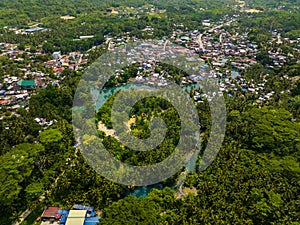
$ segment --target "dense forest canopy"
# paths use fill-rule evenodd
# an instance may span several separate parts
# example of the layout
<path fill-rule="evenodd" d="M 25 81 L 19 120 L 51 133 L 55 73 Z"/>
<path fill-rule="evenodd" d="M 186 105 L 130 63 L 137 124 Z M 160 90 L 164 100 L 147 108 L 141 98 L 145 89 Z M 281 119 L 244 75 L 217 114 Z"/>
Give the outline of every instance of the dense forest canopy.
<path fill-rule="evenodd" d="M 270 0 L 266 1 L 260 0 L 249 0 L 245 3 L 250 7 L 254 8 L 256 7 L 260 7 L 267 10 L 270 9 L 281 9 L 289 11 L 290 10 L 296 11 L 299 10 L 300 2 L 299 0 L 288 0 L 284 1 Z"/>
<path fill-rule="evenodd" d="M 5 0 L 0 2 L 0 17 L 1 25 L 5 26 L 10 25 L 24 25 L 32 21 L 38 21 L 48 16 L 56 16 L 71 15 L 75 16 L 81 14 L 88 14 L 106 10 L 109 7 L 140 7 L 146 4 L 152 4 L 162 9 L 175 10 L 176 12 L 187 13 L 198 8 L 218 9 L 220 5 L 232 4 L 233 0 L 211 1 L 196 0 L 182 1 L 157 1 L 151 0 L 147 1 L 139 0 L 138 1 L 132 0 L 121 1 L 119 0 L 115 1 L 103 0 L 72 0 L 68 1 L 58 0 L 53 0 L 45 2 L 41 0 L 13 0 L 11 1 Z"/>

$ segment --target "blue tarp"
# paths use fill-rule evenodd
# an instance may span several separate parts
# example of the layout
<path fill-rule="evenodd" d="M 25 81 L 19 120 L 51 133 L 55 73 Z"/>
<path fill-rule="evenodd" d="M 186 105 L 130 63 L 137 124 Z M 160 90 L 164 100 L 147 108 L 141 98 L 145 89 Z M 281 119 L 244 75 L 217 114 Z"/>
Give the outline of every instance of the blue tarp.
<path fill-rule="evenodd" d="M 69 210 L 60 210 L 59 209 L 58 214 L 63 215 L 68 215 L 69 214 Z"/>
<path fill-rule="evenodd" d="M 0 93 L 2 95 L 3 95 L 7 92 L 5 90 L 1 90 Z"/>
<path fill-rule="evenodd" d="M 88 217 L 90 218 L 86 218 L 84 224 L 85 225 L 96 225 L 100 222 L 100 218 L 96 217 Z"/>
<path fill-rule="evenodd" d="M 60 220 L 60 223 L 61 225 L 66 223 L 68 216 L 67 214 L 63 214 Z"/>

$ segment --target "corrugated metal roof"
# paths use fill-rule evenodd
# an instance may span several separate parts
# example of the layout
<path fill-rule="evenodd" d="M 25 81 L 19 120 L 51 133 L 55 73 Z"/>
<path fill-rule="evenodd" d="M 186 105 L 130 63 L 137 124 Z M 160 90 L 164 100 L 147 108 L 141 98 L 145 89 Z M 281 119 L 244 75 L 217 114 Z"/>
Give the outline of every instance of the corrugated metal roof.
<path fill-rule="evenodd" d="M 33 87 L 35 83 L 34 80 L 23 80 L 21 84 L 21 86 L 23 86 L 27 87 L 28 86 Z"/>
<path fill-rule="evenodd" d="M 87 212 L 86 210 L 70 210 L 70 214 L 69 212 L 68 218 L 66 222 L 66 225 L 84 225 L 84 223 Z"/>
<path fill-rule="evenodd" d="M 73 207 L 73 209 L 80 210 L 87 210 L 89 212 L 93 212 L 94 211 L 94 207 L 86 206 L 75 204 Z"/>
<path fill-rule="evenodd" d="M 58 211 L 61 209 L 58 207 L 49 206 L 51 207 L 47 207 L 44 211 L 42 217 L 43 218 L 57 218 L 58 216 Z"/>
<path fill-rule="evenodd" d="M 34 28 L 26 29 L 25 32 L 35 32 L 39 31 L 44 30 L 44 28 L 36 27 L 38 28 Z"/>

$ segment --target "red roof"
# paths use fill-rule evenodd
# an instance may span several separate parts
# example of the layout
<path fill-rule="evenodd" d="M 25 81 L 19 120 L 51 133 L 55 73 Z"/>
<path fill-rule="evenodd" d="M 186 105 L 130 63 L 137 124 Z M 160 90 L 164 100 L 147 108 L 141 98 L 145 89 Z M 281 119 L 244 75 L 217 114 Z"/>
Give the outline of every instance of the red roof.
<path fill-rule="evenodd" d="M 0 100 L 0 105 L 5 105 L 9 103 L 11 101 L 7 100 Z"/>
<path fill-rule="evenodd" d="M 58 216 L 58 211 L 62 209 L 58 207 L 49 206 L 51 207 L 47 207 L 44 211 L 42 215 L 42 218 L 52 218 L 59 219 Z"/>
<path fill-rule="evenodd" d="M 54 68 L 53 71 L 55 72 L 62 71 L 66 68 L 62 67 L 59 67 L 61 68 Z"/>
<path fill-rule="evenodd" d="M 44 63 L 47 65 L 55 65 L 56 62 L 52 61 L 49 61 Z"/>

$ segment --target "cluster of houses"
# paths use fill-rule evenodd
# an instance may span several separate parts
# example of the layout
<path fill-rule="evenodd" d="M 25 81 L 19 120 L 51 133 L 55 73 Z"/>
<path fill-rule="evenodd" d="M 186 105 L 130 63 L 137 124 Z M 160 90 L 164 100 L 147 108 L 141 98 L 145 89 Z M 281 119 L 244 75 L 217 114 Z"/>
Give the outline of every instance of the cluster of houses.
<path fill-rule="evenodd" d="M 100 220 L 100 218 L 96 216 L 96 213 L 93 207 L 81 205 L 74 205 L 72 209 L 70 210 L 64 210 L 59 207 L 51 206 L 46 207 L 46 208 L 41 216 L 37 218 L 37 222 L 38 221 L 42 220 L 42 225 L 54 224 L 61 225 L 95 225 L 99 224 Z"/>
<path fill-rule="evenodd" d="M 17 50 L 17 44 L 5 43 L 0 43 L 0 50 L 1 56 L 8 55 L 12 56 L 11 55 Z M 24 52 L 22 51 L 21 51 L 17 53 L 19 53 L 20 54 Z"/>
<path fill-rule="evenodd" d="M 136 77 L 135 80 L 137 83 L 141 83 L 150 85 L 154 85 L 156 84 L 159 86 L 166 86 L 169 84 L 169 80 L 166 79 L 167 72 L 163 70 L 159 72 L 155 72 L 155 68 L 157 65 L 155 61 L 156 60 L 150 60 L 147 62 L 143 62 L 139 68 L 138 66 L 138 72 Z"/>
<path fill-rule="evenodd" d="M 170 56 L 173 58 L 179 57 L 180 55 L 189 56 L 189 55 L 194 56 L 193 51 L 187 48 L 180 46 L 172 46 L 172 43 L 168 44 L 165 40 L 153 40 L 155 41 L 146 42 L 142 43 L 138 46 L 126 50 L 127 59 L 130 64 L 134 64 L 139 63 L 139 66 L 137 68 L 137 73 L 135 79 L 136 82 L 152 85 L 165 86 L 169 84 L 172 78 L 173 74 L 169 74 L 164 68 L 159 65 L 159 63 L 164 61 L 164 58 Z M 185 60 L 190 61 L 190 63 L 195 63 L 200 70 L 201 64 L 204 60 L 200 58 L 190 57 L 185 57 Z M 111 49 L 113 52 L 115 47 L 119 47 L 121 45 L 126 45 L 126 42 L 124 40 L 120 40 L 110 39 L 114 44 Z M 123 72 L 118 70 L 114 72 L 116 77 L 122 76 Z M 120 58 L 115 63 L 121 63 Z M 156 71 L 157 67 L 160 67 L 159 71 Z M 193 61 L 196 60 L 196 62 Z"/>
<path fill-rule="evenodd" d="M 147 5 L 136 7 L 128 7 L 110 8 L 106 9 L 106 10 L 104 13 L 104 14 L 109 15 L 118 15 L 119 17 L 126 18 L 140 18 L 142 14 L 160 14 L 166 12 L 166 10 L 159 9 L 153 5 L 149 4 Z"/>
<path fill-rule="evenodd" d="M 278 48 L 274 48 L 274 50 L 268 52 L 269 56 L 273 63 L 273 65 L 268 65 L 268 68 L 273 69 L 271 68 L 277 67 L 281 67 L 291 60 L 297 59 L 296 58 L 296 56 L 291 52 L 285 52 L 279 47 Z M 272 35 L 273 39 L 268 41 L 269 46 L 274 46 L 274 43 L 280 46 L 282 44 L 288 44 L 289 46 L 293 46 L 292 51 L 296 52 L 299 56 L 300 52 L 300 37 L 294 40 L 289 38 L 282 38 L 280 32 L 276 30 L 272 31 Z"/>
<path fill-rule="evenodd" d="M 57 77 L 60 77 L 61 73 L 66 69 L 64 68 L 68 68 L 72 70 L 77 70 L 75 71 L 81 70 L 88 60 L 88 54 L 83 54 L 79 52 L 73 52 L 64 55 L 60 53 L 62 52 L 53 52 L 52 57 L 52 59 L 44 63 L 46 67 L 51 68 L 53 69 L 54 73 Z"/>
<path fill-rule="evenodd" d="M 257 83 L 244 79 L 241 74 L 248 68 L 257 63 L 256 57 L 258 52 L 258 45 L 250 40 L 247 33 L 231 33 L 226 27 L 232 26 L 232 23 L 237 20 L 228 17 L 221 22 L 215 23 L 208 20 L 203 21 L 203 25 L 207 27 L 205 31 L 201 34 L 198 30 L 188 31 L 184 31 L 180 29 L 175 30 L 171 39 L 177 46 L 170 48 L 168 46 L 164 49 L 175 54 L 189 54 L 191 51 L 200 55 L 199 63 L 202 64 L 200 71 L 210 71 L 199 75 L 192 74 L 187 77 L 182 77 L 181 84 L 183 86 L 195 85 L 199 80 L 203 80 L 206 77 L 219 79 L 220 93 L 227 93 L 228 97 L 232 97 L 236 91 L 241 90 L 242 92 L 252 94 L 257 96 L 257 101 L 253 104 L 260 104 L 269 100 L 274 96 L 275 91 L 265 90 L 264 86 L 268 81 L 266 77 L 262 83 Z M 145 44 L 140 46 L 140 48 L 145 48 L 144 53 L 147 53 L 149 60 L 141 62 L 138 68 L 138 73 L 135 79 L 138 82 L 149 84 L 157 84 L 160 86 L 164 86 L 168 85 L 168 80 L 170 76 L 164 69 L 158 73 L 155 69 L 159 60 L 165 52 L 161 48 L 166 39 L 157 41 L 156 47 L 152 42 L 151 46 Z M 111 44 L 109 49 L 113 51 L 117 47 L 124 45 L 129 41 L 140 41 L 134 37 L 130 37 L 130 32 L 118 37 L 107 37 Z M 273 61 L 275 66 L 281 66 L 288 62 L 289 56 L 276 52 L 269 51 L 269 56 Z M 129 54 L 131 63 L 135 63 L 139 56 L 133 49 Z M 206 96 L 195 91 L 194 100 L 201 103 Z M 290 40 L 286 38 L 282 41 L 290 43 L 298 43 L 300 40 Z M 151 31 L 151 27 L 146 27 L 144 32 Z M 122 73 L 117 72 L 117 76 L 122 76 Z M 276 37 L 280 38 L 278 32 Z M 147 50 L 150 46 L 151 51 Z M 299 51 L 299 48 L 295 50 Z"/>
<path fill-rule="evenodd" d="M 227 92 L 230 97 L 234 91 L 240 89 L 246 92 L 260 95 L 258 101 L 265 101 L 272 97 L 274 93 L 265 93 L 263 88 L 264 84 L 254 84 L 253 82 L 244 80 L 241 75 L 246 69 L 257 63 L 256 57 L 258 52 L 258 45 L 250 40 L 247 33 L 240 33 L 235 23 L 237 15 L 231 17 L 227 16 L 217 22 L 213 22 L 209 20 L 203 20 L 204 33 L 197 30 L 187 31 L 182 24 L 176 25 L 173 34 L 170 38 L 166 37 L 150 44 L 146 43 L 140 46 L 142 51 L 135 51 L 135 49 L 128 53 L 130 63 L 135 63 L 141 60 L 137 52 L 148 54 L 148 58 L 141 63 L 138 69 L 138 73 L 135 79 L 138 82 L 163 86 L 168 85 L 168 79 L 172 78 L 170 74 L 164 70 L 156 71 L 157 64 L 166 52 L 173 54 L 181 54 L 186 55 L 192 53 L 199 54 L 199 62 L 200 71 L 209 71 L 198 75 L 192 74 L 187 77 L 183 77 L 181 81 L 182 86 L 192 85 L 205 77 L 218 78 L 220 85 L 220 91 Z M 61 73 L 67 68 L 77 71 L 82 69 L 87 64 L 89 56 L 89 51 L 85 54 L 78 52 L 73 52 L 66 54 L 59 52 L 53 52 L 52 59 L 42 63 L 45 68 L 52 69 L 54 76 L 57 80 L 50 78 L 48 73 L 37 71 L 32 71 L 31 67 L 24 64 L 24 68 L 18 68 L 21 72 L 22 76 L 15 76 L 8 74 L 4 74 L 4 80 L 0 85 L 0 107 L 6 106 L 8 110 L 15 110 L 21 107 L 26 107 L 26 103 L 30 97 L 37 89 L 46 87 L 49 84 L 58 85 L 64 78 Z M 300 53 L 300 37 L 296 40 L 291 40 L 287 38 L 282 38 L 279 32 L 275 30 L 272 32 L 273 38 L 268 44 L 273 47 L 275 41 L 278 46 L 273 51 L 269 51 L 269 56 L 273 64 L 266 67 L 270 68 L 283 66 L 291 59 L 296 57 L 290 53 L 285 53 L 280 49 L 280 44 L 284 43 L 291 44 L 296 52 Z M 30 59 L 34 60 L 33 55 L 44 55 L 40 45 L 35 52 L 31 52 L 30 49 L 20 50 L 16 44 L 0 43 L 0 50 L 1 55 L 8 55 L 11 60 L 19 61 L 23 61 L 23 54 L 28 54 Z M 143 41 L 135 37 L 130 32 L 126 32 L 114 37 L 107 35 L 105 37 L 109 50 L 113 51 L 117 47 L 125 45 L 129 42 Z M 119 14 L 133 12 L 162 12 L 152 6 L 144 6 L 139 8 L 108 9 L 107 13 Z M 150 34 L 154 29 L 147 25 L 142 31 Z M 30 29 L 23 32 L 31 33 L 43 31 L 37 27 L 34 29 Z M 122 72 L 116 70 L 115 77 L 122 76 Z M 194 97 L 199 101 L 199 93 Z M 189 62 L 189 57 L 184 59 Z M 166 45 L 167 39 L 170 44 Z M 236 29 L 231 29 L 234 25 Z M 161 47 L 164 46 L 163 52 Z"/>
<path fill-rule="evenodd" d="M 56 124 L 57 120 L 52 120 L 48 122 L 47 123 L 47 119 L 41 118 L 35 118 L 35 121 L 41 126 L 52 126 L 55 122 Z"/>
<path fill-rule="evenodd" d="M 16 34 L 20 34 L 25 35 L 34 34 L 38 32 L 44 32 L 50 30 L 47 28 L 45 28 L 37 26 L 32 26 L 31 28 L 25 29 L 12 28 L 8 27 L 3 27 L 6 29 L 10 31 L 12 31 Z M 41 24 L 36 24 L 39 25 L 43 25 Z"/>
<path fill-rule="evenodd" d="M 46 87 L 46 85 L 50 83 L 50 80 L 46 76 L 46 74 L 40 71 L 38 72 L 32 72 L 25 68 L 23 72 L 22 70 L 21 76 L 12 76 L 6 73 L 3 77 L 3 81 L 0 85 L 0 109 L 4 106 L 9 110 L 15 110 L 22 107 L 25 108 L 29 99 L 34 92 L 39 89 Z"/>
<path fill-rule="evenodd" d="M 13 76 L 8 78 L 9 77 L 4 78 L 4 83 L 0 83 L 0 107 L 3 106 L 8 106 L 7 109 L 14 110 L 20 108 L 22 103 L 30 98 L 30 93 L 36 88 L 35 81 L 33 80 L 23 80 Z"/>
<path fill-rule="evenodd" d="M 17 61 L 19 65 L 17 69 L 19 73 L 8 74 L 4 74 L 0 83 L 0 110 L 4 107 L 8 110 L 13 112 L 13 114 L 17 115 L 14 111 L 20 108 L 27 108 L 28 102 L 32 95 L 35 94 L 38 89 L 45 88 L 48 84 L 57 85 L 64 79 L 61 75 L 65 68 L 78 71 L 81 70 L 88 60 L 88 54 L 83 54 L 80 52 L 72 52 L 68 54 L 62 54 L 59 52 L 54 52 L 52 55 L 52 59 L 43 63 L 36 61 L 35 59 L 37 55 L 41 55 L 46 56 L 46 54 L 42 53 L 42 49 L 40 45 L 35 52 L 31 52 L 29 48 L 22 50 L 18 49 L 18 45 L 7 43 L 0 43 L 1 56 L 8 56 L 9 60 Z M 25 53 L 28 59 L 35 64 L 44 67 L 43 71 L 38 71 L 29 64 L 23 63 Z M 52 125 L 51 122 L 47 123 L 42 122 L 42 125 Z M 49 71 L 50 68 L 51 73 L 44 71 Z M 0 118 L 4 118 L 2 114 Z"/>
<path fill-rule="evenodd" d="M 200 54 L 201 58 L 205 60 L 209 60 L 213 72 L 221 73 L 225 77 L 231 75 L 233 71 L 235 74 L 245 70 L 246 69 L 256 63 L 257 45 L 253 43 L 248 39 L 247 34 L 239 34 L 241 33 L 232 34 L 226 30 L 223 26 L 229 26 L 236 20 L 232 19 L 224 22 L 222 25 L 216 25 L 213 23 L 209 23 L 209 21 L 204 21 L 203 23 L 208 26 L 207 30 L 202 34 L 199 33 L 198 30 L 190 31 L 182 31 L 181 29 L 177 29 L 173 34 L 173 38 L 175 43 L 183 45 L 188 48 Z"/>

